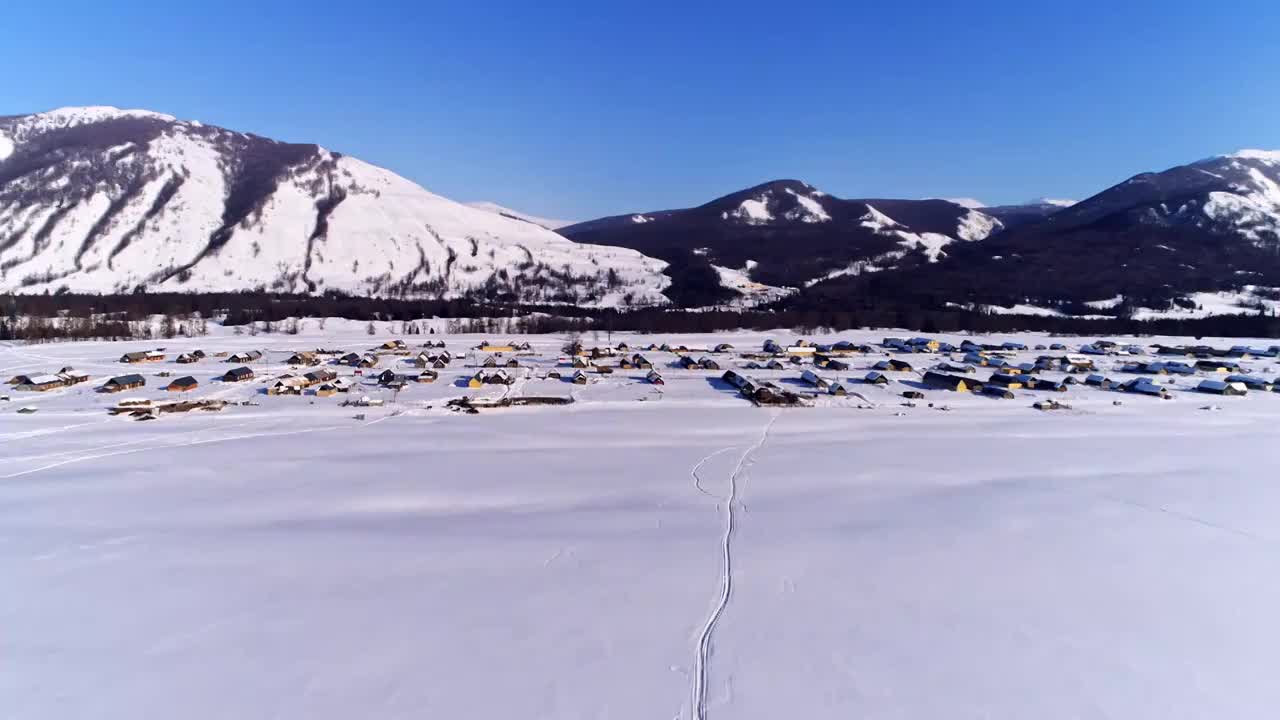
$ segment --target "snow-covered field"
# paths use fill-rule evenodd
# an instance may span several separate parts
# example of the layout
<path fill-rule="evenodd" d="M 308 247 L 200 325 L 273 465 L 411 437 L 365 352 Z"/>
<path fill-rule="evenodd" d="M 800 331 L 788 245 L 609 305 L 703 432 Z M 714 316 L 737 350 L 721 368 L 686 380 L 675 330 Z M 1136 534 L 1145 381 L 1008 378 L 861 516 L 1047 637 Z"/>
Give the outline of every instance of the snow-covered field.
<path fill-rule="evenodd" d="M 139 422 L 104 412 L 118 398 L 92 392 L 107 377 L 140 370 L 115 361 L 127 349 L 267 350 L 259 379 L 283 372 L 287 351 L 319 347 L 364 350 L 389 337 L 331 320 L 327 331 L 185 340 L 0 347 L 0 374 L 48 372 L 69 365 L 93 375 L 90 383 L 41 394 L 0 390 L 0 492 L 0 716 L 7 718 L 769 718 L 1160 718 L 1272 718 L 1279 704 L 1280 572 L 1275 428 L 1280 392 L 1221 399 L 1177 390 L 1169 401 L 1078 387 L 1056 396 L 1075 410 L 1044 413 L 1029 408 L 1044 392 L 1002 401 L 931 390 L 912 408 L 899 397 L 914 375 L 898 372 L 891 387 L 850 386 L 863 397 L 821 398 L 815 407 L 765 410 L 742 401 L 711 371 L 678 370 L 668 353 L 646 353 L 667 378 L 661 389 L 643 382 L 644 371 L 620 371 L 584 386 L 536 378 L 554 364 L 565 337 L 530 337 L 538 356 L 514 386 L 467 390 L 454 382 L 471 371 L 456 362 L 434 384 L 412 385 L 395 397 L 372 388 L 352 391 L 389 401 L 383 408 L 341 407 L 344 397 L 266 397 L 261 383 L 210 383 L 228 364 L 147 365 L 148 387 L 125 395 L 160 398 L 160 371 L 195 375 L 203 386 L 192 395 L 258 403 Z M 448 397 L 503 394 L 574 396 L 573 405 L 458 414 L 442 408 Z M 777 333 L 663 337 L 612 335 L 612 343 L 732 344 L 752 351 Z M 880 356 L 854 357 L 841 379 L 861 376 Z M 455 354 L 477 343 L 478 336 L 443 336 Z M 1275 378 L 1275 360 L 1246 360 L 1253 373 Z M 841 333 L 859 343 L 901 332 Z M 798 370 L 751 373 L 786 383 Z M 409 336 L 410 347 L 442 336 Z M 1033 344 L 1048 338 L 1000 336 Z"/>

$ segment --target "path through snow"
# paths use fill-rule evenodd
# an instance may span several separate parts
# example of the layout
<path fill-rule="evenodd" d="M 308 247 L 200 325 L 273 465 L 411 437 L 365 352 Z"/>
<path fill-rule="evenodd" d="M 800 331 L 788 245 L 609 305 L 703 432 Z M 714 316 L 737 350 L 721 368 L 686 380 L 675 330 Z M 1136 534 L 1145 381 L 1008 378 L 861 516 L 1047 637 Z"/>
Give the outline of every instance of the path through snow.
<path fill-rule="evenodd" d="M 774 424 L 780 415 L 780 411 L 774 411 L 762 430 L 759 439 L 743 453 L 729 478 L 729 489 L 724 501 L 725 528 L 721 539 L 722 569 L 720 580 L 720 591 L 716 604 L 701 630 L 695 655 L 691 706 L 692 720 L 706 720 L 706 700 L 708 677 L 708 663 L 714 631 L 732 595 L 732 541 L 736 524 L 734 507 L 738 502 L 738 488 L 741 474 L 755 455 L 764 445 Z M 693 471 L 697 480 L 696 469 L 720 451 L 701 460 Z"/>

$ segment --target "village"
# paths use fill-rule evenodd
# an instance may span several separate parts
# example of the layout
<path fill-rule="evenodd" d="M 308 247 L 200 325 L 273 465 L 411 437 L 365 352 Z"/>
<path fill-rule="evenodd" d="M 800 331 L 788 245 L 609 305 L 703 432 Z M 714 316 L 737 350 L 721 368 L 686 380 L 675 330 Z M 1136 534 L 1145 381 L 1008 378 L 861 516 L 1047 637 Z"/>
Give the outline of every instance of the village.
<path fill-rule="evenodd" d="M 790 672 L 833 688 L 875 664 L 845 648 L 892 649 L 914 667 L 935 662 L 939 677 L 965 671 L 973 647 L 1001 655 L 1003 666 L 970 675 L 1004 693 L 1009 677 L 1038 696 L 1058 685 L 1058 673 L 1032 688 L 1015 669 L 1076 656 L 1079 682 L 1108 683 L 1121 664 L 1146 681 L 1152 647 L 1173 647 L 1177 660 L 1199 652 L 1222 596 L 1244 600 L 1228 609 L 1239 639 L 1185 674 L 1190 684 L 1216 668 L 1230 682 L 1266 664 L 1274 602 L 1275 423 L 1280 407 L 1278 347 L 1263 339 L 932 334 L 893 330 L 768 330 L 697 334 L 593 333 L 522 335 L 405 331 L 399 322 L 345 323 L 304 322 L 297 336 L 212 327 L 208 336 L 110 342 L 0 343 L 0 566 L 22 587 L 54 590 L 13 594 L 17 648 L 38 659 L 53 637 L 83 662 L 72 675 L 99 675 L 104 651 L 130 664 L 109 683 L 135 698 L 154 692 L 135 672 L 196 669 L 172 682 L 185 690 L 211 657 L 229 658 L 238 680 L 203 691 L 234 694 L 255 682 L 265 664 L 300 669 L 285 694 L 303 694 L 312 674 L 329 672 L 364 683 L 363 667 L 397 664 L 409 689 L 463 661 L 519 679 L 540 672 L 546 683 L 601 682 L 596 670 L 624 661 L 629 679 L 610 688 L 664 699 L 645 706 L 645 716 L 678 717 L 715 606 L 733 584 L 712 657 L 725 677 L 755 672 L 758 688 Z M 390 715 L 431 715 L 434 688 Z M 1102 637 L 1132 638 L 1077 657 L 1073 648 Z M 298 655 L 319 628 L 334 629 L 336 641 Z M 524 686 L 517 705 L 536 708 L 541 690 Z M 513 704 L 505 715 L 563 717 L 562 707 L 524 714 Z M 382 709 L 382 683 L 363 707 Z M 462 650 L 422 656 L 423 645 Z M 864 618 L 842 630 L 831 619 Z"/>
<path fill-rule="evenodd" d="M 744 406 L 891 408 L 898 414 L 912 408 L 950 410 L 998 401 L 1018 401 L 1043 412 L 1123 404 L 1128 398 L 1164 400 L 1246 396 L 1278 390 L 1277 345 L 1050 338 L 1018 340 L 869 335 L 865 330 L 860 337 L 814 340 L 777 333 L 762 337 L 713 336 L 664 340 L 633 334 L 613 343 L 596 338 L 535 336 L 522 340 L 439 335 L 414 343 L 398 337 L 362 342 L 350 337 L 319 338 L 327 347 L 254 347 L 235 337 L 181 340 L 182 345 L 133 349 L 111 356 L 109 343 L 88 344 L 103 355 L 77 358 L 76 364 L 41 366 L 38 352 L 29 351 L 33 367 L 8 367 L 0 394 L 0 409 L 29 415 L 71 396 L 86 399 L 111 415 L 149 422 L 170 415 L 304 401 L 308 407 L 357 408 L 352 417 L 368 417 L 357 409 L 376 407 L 475 414 L 486 408 L 566 405 L 579 401 L 736 403 Z"/>

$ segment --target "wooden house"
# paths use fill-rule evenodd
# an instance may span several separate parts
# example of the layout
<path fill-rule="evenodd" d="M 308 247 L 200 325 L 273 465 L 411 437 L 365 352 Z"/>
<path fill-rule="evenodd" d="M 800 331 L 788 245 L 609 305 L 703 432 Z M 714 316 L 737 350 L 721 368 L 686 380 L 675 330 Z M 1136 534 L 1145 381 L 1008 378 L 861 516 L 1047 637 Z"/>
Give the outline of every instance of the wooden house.
<path fill-rule="evenodd" d="M 847 389 L 841 382 L 835 381 L 837 382 L 831 382 L 827 388 L 829 393 L 834 396 L 846 396 L 848 393 Z"/>
<path fill-rule="evenodd" d="M 1223 380 L 1207 379 L 1202 381 L 1196 389 L 1200 392 L 1205 393 L 1230 396 L 1243 396 L 1248 394 L 1248 388 L 1243 382 L 1230 382 Z"/>
<path fill-rule="evenodd" d="M 88 373 L 73 370 L 69 368 L 65 368 L 56 375 L 62 380 L 63 385 L 72 386 L 86 382 L 91 378 Z"/>
<path fill-rule="evenodd" d="M 873 365 L 872 369 L 879 371 L 909 372 L 913 369 L 911 365 L 905 361 L 894 358 L 883 360 Z"/>
<path fill-rule="evenodd" d="M 693 357 L 686 355 L 680 357 L 677 363 L 682 369 L 697 369 L 699 366 L 697 361 Z"/>
<path fill-rule="evenodd" d="M 1126 392 L 1168 399 L 1170 396 L 1166 387 L 1156 384 L 1150 378 L 1142 377 L 1128 381 L 1118 386 L 1119 390 Z"/>
<path fill-rule="evenodd" d="M 266 391 L 268 395 L 301 395 L 306 386 L 304 378 L 294 376 L 290 376 L 277 379 L 269 385 Z"/>
<path fill-rule="evenodd" d="M 1242 374 L 1233 374 L 1226 377 L 1226 382 L 1231 383 L 1239 383 L 1251 390 L 1266 392 L 1273 390 L 1273 383 L 1259 377 Z"/>
<path fill-rule="evenodd" d="M 650 383 L 656 385 L 664 385 L 665 381 L 660 373 L 655 370 L 651 370 L 646 376 L 646 380 Z"/>
<path fill-rule="evenodd" d="M 710 352 L 717 353 L 726 353 L 734 351 L 734 346 L 728 343 L 720 343 L 715 346 Z"/>
<path fill-rule="evenodd" d="M 332 382 L 338 378 L 337 373 L 328 369 L 318 369 L 307 373 L 302 376 L 306 382 L 308 386 Z"/>
<path fill-rule="evenodd" d="M 654 364 L 642 355 L 636 354 L 631 359 L 633 366 L 638 369 L 652 369 Z"/>
<path fill-rule="evenodd" d="M 982 385 L 981 392 L 984 396 L 988 396 L 1000 399 L 1012 399 L 1015 397 L 1013 392 L 1009 388 L 993 385 Z"/>
<path fill-rule="evenodd" d="M 578 385 L 585 385 L 588 380 L 586 373 L 579 369 L 574 372 L 571 378 L 571 382 Z"/>
<path fill-rule="evenodd" d="M 354 367 L 358 367 L 362 358 L 360 354 L 352 352 L 354 353 L 348 353 L 338 358 L 336 362 L 341 365 Z"/>
<path fill-rule="evenodd" d="M 185 392 L 193 390 L 197 388 L 199 384 L 195 378 L 190 376 L 185 376 L 172 381 L 166 386 L 166 390 L 172 392 Z"/>
<path fill-rule="evenodd" d="M 1240 368 L 1238 364 L 1232 361 L 1222 360 L 1206 360 L 1198 360 L 1194 366 L 1199 370 L 1208 372 L 1223 373 L 1232 373 L 1239 372 Z"/>
<path fill-rule="evenodd" d="M 1054 392 L 1066 392 L 1068 388 L 1066 383 L 1055 380 L 1043 378 L 1031 378 L 1029 386 L 1031 390 Z"/>
<path fill-rule="evenodd" d="M 243 382 L 251 380 L 255 377 L 253 370 L 247 367 L 243 366 L 229 369 L 221 378 L 223 382 Z"/>
<path fill-rule="evenodd" d="M 139 374 L 129 374 L 111 378 L 104 383 L 101 387 L 101 391 L 109 393 L 115 393 L 145 386 L 145 378 Z"/>
<path fill-rule="evenodd" d="M 249 350 L 251 351 L 240 352 L 229 355 L 224 362 L 245 364 L 255 362 L 263 358 L 263 353 L 258 350 Z"/>
<path fill-rule="evenodd" d="M 38 375 L 25 378 L 26 382 L 16 385 L 14 389 L 18 391 L 35 392 L 44 392 L 65 386 L 63 379 L 57 375 L 48 374 L 44 375 Z"/>
<path fill-rule="evenodd" d="M 379 346 L 379 350 L 396 351 L 407 349 L 406 343 L 402 340 L 396 339 L 391 340 L 387 340 Z"/>
<path fill-rule="evenodd" d="M 379 358 L 375 355 L 369 354 L 364 354 L 356 365 L 361 368 L 372 368 L 377 366 L 379 362 Z"/>
<path fill-rule="evenodd" d="M 320 359 L 314 352 L 297 352 L 290 356 L 286 362 L 291 365 L 315 366 L 320 364 Z"/>
<path fill-rule="evenodd" d="M 481 352 L 494 353 L 504 353 L 517 351 L 518 347 L 515 343 L 509 342 L 505 344 L 492 343 L 488 341 L 484 341 L 475 348 Z"/>
<path fill-rule="evenodd" d="M 916 400 L 920 399 L 924 399 L 924 393 L 917 390 L 908 390 L 901 393 L 901 397 L 908 399 Z"/>
<path fill-rule="evenodd" d="M 156 362 L 163 361 L 166 356 L 162 353 L 155 351 L 140 351 L 126 353 L 120 358 L 120 362 L 129 364 L 147 362 Z"/>
<path fill-rule="evenodd" d="M 802 381 L 818 389 L 825 390 L 829 389 L 831 385 L 831 381 L 818 375 L 811 370 L 805 370 L 800 377 Z"/>
<path fill-rule="evenodd" d="M 867 384 L 878 385 L 886 385 L 890 383 L 889 378 L 879 371 L 873 371 L 866 374 L 863 379 L 863 382 Z"/>
<path fill-rule="evenodd" d="M 179 364 L 190 364 L 198 362 L 201 359 L 192 353 L 181 353 L 174 360 Z"/>
<path fill-rule="evenodd" d="M 923 382 L 930 387 L 958 392 L 971 392 L 982 386 L 973 379 L 931 371 L 927 371 L 923 377 Z"/>
<path fill-rule="evenodd" d="M 635 369 L 635 365 L 632 360 L 633 359 L 624 356 L 619 360 L 618 368 L 624 370 L 628 370 Z"/>
<path fill-rule="evenodd" d="M 701 369 L 708 370 L 719 370 L 720 368 L 719 364 L 712 358 L 703 356 L 699 359 L 697 364 Z"/>
<path fill-rule="evenodd" d="M 1020 389 L 1024 387 L 1024 381 L 1022 377 L 1018 375 L 1010 373 L 993 373 L 984 384 L 985 385 L 1002 387 L 1011 390 Z"/>

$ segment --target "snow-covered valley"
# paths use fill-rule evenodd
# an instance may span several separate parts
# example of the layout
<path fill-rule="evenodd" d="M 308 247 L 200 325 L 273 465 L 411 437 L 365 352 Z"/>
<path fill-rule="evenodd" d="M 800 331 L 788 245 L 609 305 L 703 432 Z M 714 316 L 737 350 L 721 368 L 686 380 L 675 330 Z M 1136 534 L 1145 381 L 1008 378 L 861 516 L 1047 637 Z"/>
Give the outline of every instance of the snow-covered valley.
<path fill-rule="evenodd" d="M 580 384 L 547 378 L 567 337 L 536 336 L 512 386 L 459 387 L 475 369 L 456 359 L 434 381 L 391 393 L 369 384 L 368 375 L 396 365 L 396 356 L 359 376 L 337 368 L 381 406 L 343 407 L 344 397 L 263 395 L 292 351 L 322 347 L 363 351 L 388 339 L 387 329 L 329 320 L 327 331 L 305 324 L 299 336 L 231 335 L 167 341 L 0 346 L 0 367 L 6 377 L 75 367 L 91 381 L 43 393 L 0 391 L 0 550 L 1 708 L 14 718 L 168 717 L 767 718 L 1266 718 L 1280 702 L 1269 668 L 1277 661 L 1277 487 L 1270 477 L 1280 455 L 1272 439 L 1280 392 L 1218 398 L 1190 391 L 1201 378 L 1179 378 L 1169 401 L 1077 385 L 1053 396 L 1073 409 L 1043 413 L 1028 406 L 1048 393 L 1018 390 L 1013 401 L 928 389 L 923 400 L 904 401 L 919 374 L 891 371 L 889 385 L 854 384 L 884 354 L 851 355 L 849 370 L 824 373 L 849 383 L 848 397 L 815 396 L 812 408 L 754 408 L 710 370 L 680 370 L 673 353 L 642 351 L 666 379 L 655 387 L 641 370 L 618 370 Z M 124 396 L 164 398 L 159 371 L 198 378 L 194 398 L 254 403 L 142 421 L 105 414 L 121 397 L 93 392 L 107 377 L 140 371 L 148 384 Z M 791 332 L 583 338 L 586 344 L 734 344 L 737 351 L 716 355 L 724 369 L 743 367 L 739 353 Z M 175 365 L 172 355 L 197 348 L 211 354 L 262 349 L 251 383 L 217 382 L 228 362 Z M 572 405 L 453 413 L 443 401 L 460 396 L 571 396 Z M 125 351 L 151 350 L 159 342 L 169 359 L 139 369 L 117 362 Z M 459 356 L 483 338 L 432 334 L 405 338 L 413 352 L 422 340 L 442 340 Z M 799 368 L 749 371 L 800 392 Z M 1118 356 L 1097 358 L 1100 373 L 1126 380 Z M 1274 358 L 1242 360 L 1254 374 L 1275 378 Z M 1044 336 L 1001 336 L 1030 345 L 1082 341 Z M 852 332 L 838 338 L 870 344 L 893 332 Z M 1268 346 L 1273 341 L 1205 339 L 1206 344 Z"/>

